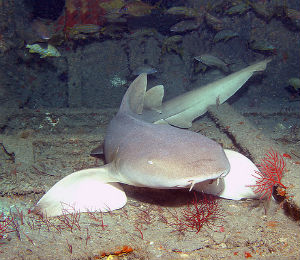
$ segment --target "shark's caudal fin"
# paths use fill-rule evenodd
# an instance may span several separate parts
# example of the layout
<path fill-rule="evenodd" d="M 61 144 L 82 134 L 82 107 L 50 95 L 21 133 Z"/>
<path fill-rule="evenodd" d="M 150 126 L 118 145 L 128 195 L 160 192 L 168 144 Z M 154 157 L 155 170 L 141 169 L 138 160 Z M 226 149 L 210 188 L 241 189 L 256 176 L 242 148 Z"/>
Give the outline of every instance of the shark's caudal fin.
<path fill-rule="evenodd" d="M 54 185 L 40 200 L 37 204 L 30 212 L 49 217 L 57 216 L 66 213 L 95 211 L 106 212 L 121 208 L 126 204 L 127 199 L 122 187 L 117 183 L 109 181 L 116 181 L 107 174 L 110 167 L 110 164 L 97 168 L 92 168 L 75 172 L 67 176 Z"/>

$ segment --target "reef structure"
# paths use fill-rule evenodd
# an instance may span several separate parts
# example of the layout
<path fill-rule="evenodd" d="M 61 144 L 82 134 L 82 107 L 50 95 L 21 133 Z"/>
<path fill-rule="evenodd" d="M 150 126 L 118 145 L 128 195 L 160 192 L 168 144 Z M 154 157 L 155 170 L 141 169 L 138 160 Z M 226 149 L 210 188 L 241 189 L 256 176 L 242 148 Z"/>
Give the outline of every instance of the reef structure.
<path fill-rule="evenodd" d="M 266 150 L 271 148 L 280 154 L 284 154 L 286 152 L 270 138 L 264 134 L 252 124 L 249 120 L 239 113 L 231 106 L 226 103 L 222 105 L 222 111 L 216 107 L 210 107 L 208 110 L 208 115 L 216 124 L 216 125 L 226 133 L 228 137 L 232 139 L 236 145 L 256 163 L 260 163 L 265 155 Z M 276 201 L 280 202 L 285 212 L 295 220 L 298 221 L 300 218 L 300 188 L 298 178 L 299 166 L 290 160 L 286 160 L 286 165 L 288 172 L 281 178 L 287 188 L 283 195 L 280 191 L 280 186 L 273 190 L 273 196 Z M 239 123 L 243 121 L 243 124 Z"/>
<path fill-rule="evenodd" d="M 57 31 L 66 31 L 70 28 L 74 27 L 75 25 L 90 24 L 98 25 L 100 26 L 104 24 L 106 20 L 104 16 L 107 12 L 105 8 L 106 5 L 102 6 L 103 2 L 110 2 L 112 1 L 98 0 L 66 0 L 64 11 L 62 15 L 57 19 L 55 29 Z"/>

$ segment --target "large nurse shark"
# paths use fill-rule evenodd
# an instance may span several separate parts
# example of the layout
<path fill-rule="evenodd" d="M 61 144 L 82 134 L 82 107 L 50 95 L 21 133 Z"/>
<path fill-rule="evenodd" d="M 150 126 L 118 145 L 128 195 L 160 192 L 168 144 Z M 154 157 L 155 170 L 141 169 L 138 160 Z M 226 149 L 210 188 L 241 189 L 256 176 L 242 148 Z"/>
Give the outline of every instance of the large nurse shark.
<path fill-rule="evenodd" d="M 204 114 L 210 105 L 220 105 L 230 97 L 257 71 L 264 71 L 269 60 L 267 59 L 245 68 L 226 77 L 170 100 L 162 103 L 164 92 L 163 86 L 159 85 L 147 90 L 147 74 L 141 74 L 134 80 L 124 95 L 119 111 L 109 124 L 104 143 L 104 152 L 106 164 L 100 167 L 77 171 L 67 176 L 54 185 L 39 201 L 33 209 L 33 212 L 50 217 L 76 210 L 81 212 L 92 211 L 111 211 L 123 207 L 128 200 L 119 182 L 136 186 L 163 189 L 177 189 L 182 188 L 198 190 L 229 199 L 254 198 L 258 197 L 249 186 L 255 184 L 255 171 L 259 171 L 249 159 L 237 152 L 224 149 L 216 142 L 198 133 L 183 129 L 189 127 L 194 119 Z"/>

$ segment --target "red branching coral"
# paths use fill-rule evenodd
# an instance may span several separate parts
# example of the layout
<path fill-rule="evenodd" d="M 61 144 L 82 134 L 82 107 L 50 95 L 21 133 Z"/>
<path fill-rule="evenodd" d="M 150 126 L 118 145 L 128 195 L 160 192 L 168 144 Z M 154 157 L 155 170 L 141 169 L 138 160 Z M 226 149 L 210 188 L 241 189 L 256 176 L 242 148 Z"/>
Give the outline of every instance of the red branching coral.
<path fill-rule="evenodd" d="M 254 188 L 254 192 L 262 194 L 260 199 L 267 195 L 269 200 L 270 199 L 273 191 L 273 187 L 277 185 L 285 189 L 287 188 L 281 183 L 281 179 L 285 170 L 286 165 L 282 155 L 272 149 L 266 153 L 264 158 L 262 159 L 262 163 L 258 167 L 260 171 L 256 171 L 254 177 L 257 178 L 255 185 L 248 185 Z"/>
<path fill-rule="evenodd" d="M 182 231 L 189 230 L 199 232 L 204 225 L 206 225 L 209 227 L 213 226 L 216 219 L 219 219 L 224 216 L 222 214 L 218 203 L 216 199 L 212 196 L 203 195 L 203 200 L 198 200 L 195 192 L 194 197 L 191 203 L 187 207 L 187 208 L 183 210 L 181 216 L 176 215 L 172 214 L 176 221 L 176 223 L 171 223 L 171 225 L 176 225 L 178 231 Z"/>
<path fill-rule="evenodd" d="M 12 221 L 13 220 L 9 217 L 5 217 L 3 213 L 1 213 L 0 218 L 0 239 L 2 239 L 5 235 L 6 234 L 10 232 L 14 232 L 11 230 L 9 230 L 10 225 Z"/>

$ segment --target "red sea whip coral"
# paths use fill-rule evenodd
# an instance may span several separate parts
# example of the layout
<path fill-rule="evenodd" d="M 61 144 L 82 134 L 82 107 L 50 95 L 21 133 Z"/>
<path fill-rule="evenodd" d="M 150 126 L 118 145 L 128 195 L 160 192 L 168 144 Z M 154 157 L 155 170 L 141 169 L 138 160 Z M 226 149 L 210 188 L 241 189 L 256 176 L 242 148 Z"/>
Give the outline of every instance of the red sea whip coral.
<path fill-rule="evenodd" d="M 10 230 L 10 227 L 12 220 L 10 217 L 5 217 L 3 213 L 1 213 L 0 216 L 0 240 L 4 238 L 6 236 L 4 235 L 10 232 L 13 232 L 13 230 Z"/>
<path fill-rule="evenodd" d="M 273 187 L 277 185 L 285 189 L 287 188 L 281 183 L 281 179 L 283 175 L 286 165 L 284 161 L 282 156 L 278 153 L 272 149 L 266 153 L 264 158 L 262 159 L 262 163 L 258 167 L 260 171 L 255 171 L 256 175 L 252 175 L 257 179 L 255 185 L 248 185 L 254 188 L 254 192 L 262 194 L 260 199 L 267 195 L 269 200 L 270 199 L 273 191 Z"/>
<path fill-rule="evenodd" d="M 171 223 L 171 225 L 177 226 L 177 231 L 185 231 L 187 230 L 199 232 L 204 225 L 210 227 L 214 225 L 215 227 L 214 221 L 223 217 L 222 213 L 217 200 L 212 196 L 203 194 L 203 200 L 198 200 L 195 192 L 194 197 L 191 203 L 181 212 L 181 216 L 176 215 L 172 214 L 176 221 L 176 223 Z"/>

